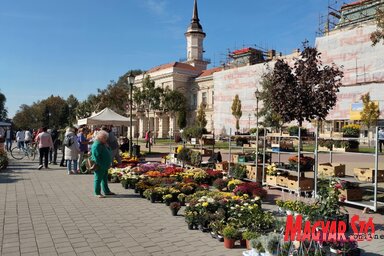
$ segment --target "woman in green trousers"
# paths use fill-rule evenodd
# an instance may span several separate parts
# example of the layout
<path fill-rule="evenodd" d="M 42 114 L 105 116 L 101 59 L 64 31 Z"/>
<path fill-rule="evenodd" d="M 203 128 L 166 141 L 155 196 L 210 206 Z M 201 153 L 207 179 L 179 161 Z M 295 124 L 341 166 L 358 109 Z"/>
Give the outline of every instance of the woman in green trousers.
<path fill-rule="evenodd" d="M 91 150 L 91 156 L 96 165 L 96 169 L 94 171 L 94 190 L 95 196 L 100 198 L 104 198 L 106 194 L 107 195 L 115 195 L 115 193 L 111 192 L 108 186 L 108 169 L 110 168 L 112 161 L 112 153 L 110 149 L 107 144 L 108 133 L 104 131 L 99 131 L 96 137 L 96 141 L 93 144 Z M 101 188 L 103 189 L 104 195 L 101 194 Z"/>

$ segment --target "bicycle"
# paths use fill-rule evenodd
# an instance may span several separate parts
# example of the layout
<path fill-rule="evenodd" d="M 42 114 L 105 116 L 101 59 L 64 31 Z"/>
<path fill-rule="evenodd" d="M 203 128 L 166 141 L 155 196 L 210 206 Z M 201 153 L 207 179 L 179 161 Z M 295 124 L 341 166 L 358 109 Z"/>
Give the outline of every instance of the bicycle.
<path fill-rule="evenodd" d="M 38 152 L 37 149 L 37 145 L 36 143 L 32 143 L 30 144 L 29 144 L 24 147 L 18 148 L 17 146 L 12 149 L 11 150 L 11 155 L 14 159 L 18 160 L 22 160 L 24 157 L 28 157 L 28 159 L 34 160 Z"/>

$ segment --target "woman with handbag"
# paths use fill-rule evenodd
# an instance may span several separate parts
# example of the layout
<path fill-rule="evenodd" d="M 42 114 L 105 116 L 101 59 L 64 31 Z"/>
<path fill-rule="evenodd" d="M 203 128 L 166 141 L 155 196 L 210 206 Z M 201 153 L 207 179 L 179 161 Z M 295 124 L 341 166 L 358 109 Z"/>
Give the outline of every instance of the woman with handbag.
<path fill-rule="evenodd" d="M 93 162 L 94 176 L 94 194 L 99 198 L 103 198 L 107 195 L 115 195 L 115 193 L 111 192 L 108 186 L 108 169 L 110 168 L 112 161 L 112 153 L 110 149 L 107 144 L 108 137 L 108 133 L 104 131 L 99 131 L 97 134 L 96 139 L 92 145 L 91 150 L 91 159 L 94 163 Z M 104 195 L 101 194 L 101 188 L 103 189 Z"/>

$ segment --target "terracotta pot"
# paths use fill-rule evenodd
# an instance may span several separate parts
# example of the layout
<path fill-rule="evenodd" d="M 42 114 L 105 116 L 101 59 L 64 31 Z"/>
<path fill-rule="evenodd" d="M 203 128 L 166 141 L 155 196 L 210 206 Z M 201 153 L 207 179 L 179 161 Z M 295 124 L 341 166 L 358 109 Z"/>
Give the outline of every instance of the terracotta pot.
<path fill-rule="evenodd" d="M 224 247 L 228 249 L 230 249 L 234 248 L 235 240 L 233 239 L 229 239 L 224 237 Z"/>
<path fill-rule="evenodd" d="M 246 246 L 247 250 L 251 250 L 252 249 L 251 246 L 250 240 L 246 240 Z"/>

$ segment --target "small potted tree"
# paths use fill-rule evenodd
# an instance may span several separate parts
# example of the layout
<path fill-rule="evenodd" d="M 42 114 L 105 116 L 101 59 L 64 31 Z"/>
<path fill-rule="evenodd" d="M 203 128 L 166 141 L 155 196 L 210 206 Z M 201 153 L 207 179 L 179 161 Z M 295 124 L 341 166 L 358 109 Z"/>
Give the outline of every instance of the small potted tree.
<path fill-rule="evenodd" d="M 238 230 L 234 227 L 230 225 L 227 225 L 223 230 L 222 232 L 224 237 L 224 247 L 230 249 L 234 248 L 235 241 L 239 238 L 239 234 Z"/>
<path fill-rule="evenodd" d="M 250 230 L 246 230 L 246 231 L 242 233 L 242 237 L 246 242 L 246 247 L 249 251 L 251 248 L 250 240 L 255 239 L 259 237 L 260 235 L 256 232 Z"/>

